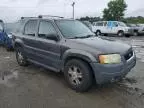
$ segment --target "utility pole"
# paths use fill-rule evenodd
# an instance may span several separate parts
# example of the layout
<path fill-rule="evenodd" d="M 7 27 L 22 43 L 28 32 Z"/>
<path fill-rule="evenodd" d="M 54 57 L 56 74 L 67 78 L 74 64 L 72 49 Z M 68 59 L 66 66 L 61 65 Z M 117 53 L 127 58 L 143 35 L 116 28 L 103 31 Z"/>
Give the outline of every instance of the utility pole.
<path fill-rule="evenodd" d="M 74 15 L 75 14 L 74 10 L 75 2 L 72 3 L 73 10 L 73 20 L 75 16 Z"/>

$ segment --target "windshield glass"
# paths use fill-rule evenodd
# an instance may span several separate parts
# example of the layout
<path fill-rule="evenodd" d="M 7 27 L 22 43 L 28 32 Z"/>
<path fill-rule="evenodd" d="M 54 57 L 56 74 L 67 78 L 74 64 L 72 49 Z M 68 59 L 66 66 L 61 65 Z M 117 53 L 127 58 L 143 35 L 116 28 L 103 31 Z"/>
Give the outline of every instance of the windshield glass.
<path fill-rule="evenodd" d="M 60 30 L 64 36 L 64 37 L 69 38 L 76 38 L 74 37 L 80 38 L 90 36 L 90 35 L 93 36 L 95 35 L 88 27 L 79 21 L 75 20 L 58 20 L 60 21 L 56 21 L 56 23 L 58 26 Z"/>
<path fill-rule="evenodd" d="M 126 24 L 122 22 L 118 22 L 119 26 L 126 27 L 128 26 Z"/>

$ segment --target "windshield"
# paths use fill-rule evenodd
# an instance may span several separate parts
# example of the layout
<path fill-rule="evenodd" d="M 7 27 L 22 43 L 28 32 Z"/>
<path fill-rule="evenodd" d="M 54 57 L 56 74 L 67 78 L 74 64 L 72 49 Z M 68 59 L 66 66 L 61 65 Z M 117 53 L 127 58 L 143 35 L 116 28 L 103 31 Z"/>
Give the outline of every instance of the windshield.
<path fill-rule="evenodd" d="M 128 26 L 126 24 L 122 22 L 118 22 L 119 26 L 126 27 Z"/>
<path fill-rule="evenodd" d="M 80 38 L 90 36 L 90 35 L 93 36 L 95 35 L 88 27 L 79 21 L 75 20 L 59 20 L 61 21 L 56 21 L 56 23 L 58 26 L 60 30 L 64 36 L 64 37 L 69 38 L 76 38 L 74 37 Z"/>

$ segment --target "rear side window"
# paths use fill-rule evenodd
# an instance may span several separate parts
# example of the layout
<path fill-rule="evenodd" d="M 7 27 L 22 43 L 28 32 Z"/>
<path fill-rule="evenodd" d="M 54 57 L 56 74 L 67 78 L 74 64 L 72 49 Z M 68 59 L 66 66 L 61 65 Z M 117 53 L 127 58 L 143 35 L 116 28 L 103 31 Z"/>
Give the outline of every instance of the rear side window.
<path fill-rule="evenodd" d="M 99 22 L 95 24 L 97 25 L 95 26 L 103 26 L 103 22 Z"/>
<path fill-rule="evenodd" d="M 104 26 L 107 26 L 107 22 L 104 22 Z"/>
<path fill-rule="evenodd" d="M 23 31 L 24 25 L 26 21 L 24 20 L 19 20 L 19 21 L 15 23 L 15 28 L 14 32 L 17 33 L 23 33 Z"/>
<path fill-rule="evenodd" d="M 26 24 L 24 30 L 24 34 L 30 36 L 35 36 L 35 35 L 37 28 L 37 20 L 29 20 Z"/>

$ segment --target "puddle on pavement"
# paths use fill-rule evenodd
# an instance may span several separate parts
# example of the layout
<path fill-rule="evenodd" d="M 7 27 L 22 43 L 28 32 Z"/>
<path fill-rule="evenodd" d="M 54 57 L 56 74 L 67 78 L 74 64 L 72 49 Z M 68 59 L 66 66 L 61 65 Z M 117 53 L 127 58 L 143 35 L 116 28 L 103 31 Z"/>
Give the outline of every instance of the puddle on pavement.
<path fill-rule="evenodd" d="M 128 93 L 132 95 L 144 96 L 144 89 L 143 89 L 139 86 L 142 86 L 138 84 L 141 83 L 136 79 L 138 78 L 126 78 L 124 79 L 123 80 L 123 81 L 117 83 L 118 88 L 122 89 Z"/>
<path fill-rule="evenodd" d="M 0 84 L 3 84 L 7 86 L 12 86 L 13 85 L 12 82 L 13 80 L 17 79 L 18 75 L 18 72 L 16 71 L 0 71 Z"/>

